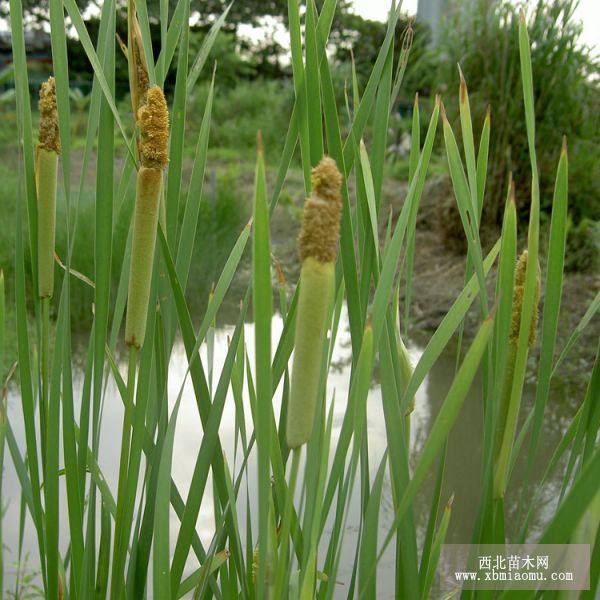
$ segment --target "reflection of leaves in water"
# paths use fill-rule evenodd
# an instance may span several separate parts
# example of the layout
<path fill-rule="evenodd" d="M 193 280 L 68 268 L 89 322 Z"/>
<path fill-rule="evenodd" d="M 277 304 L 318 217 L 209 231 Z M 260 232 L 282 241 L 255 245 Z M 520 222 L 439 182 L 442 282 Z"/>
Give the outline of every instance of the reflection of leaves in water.
<path fill-rule="evenodd" d="M 348 368 L 351 363 L 351 357 L 345 356 L 335 360 L 331 360 L 330 370 L 337 373 L 342 373 Z"/>
<path fill-rule="evenodd" d="M 29 560 L 29 553 L 26 553 L 21 561 L 12 564 L 15 574 L 15 589 L 6 591 L 7 597 L 22 600 L 26 600 L 44 598 L 44 590 L 39 584 L 41 574 L 40 570 L 33 569 L 28 566 Z"/>
<path fill-rule="evenodd" d="M 538 448 L 530 478 L 528 495 L 523 499 L 522 513 L 519 515 L 519 501 L 527 467 L 528 453 L 522 451 L 516 464 L 505 506 L 508 515 L 506 521 L 516 527 L 519 516 L 523 519 L 523 514 L 527 509 L 546 469 L 550 458 L 561 441 L 585 395 L 585 385 L 567 384 L 553 379 L 544 416 L 543 426 L 538 443 Z M 539 492 L 533 505 L 535 509 L 532 515 L 529 533 L 531 539 L 535 539 L 541 532 L 554 514 L 560 493 L 564 473 L 569 454 L 567 451 L 556 467 L 551 477 Z M 520 428 L 534 406 L 535 392 L 535 376 L 537 369 L 531 375 L 531 382 L 524 387 L 524 402 L 520 417 Z M 527 437 L 522 448 L 527 449 L 529 441 Z M 511 529 L 509 535 L 517 532 Z"/>

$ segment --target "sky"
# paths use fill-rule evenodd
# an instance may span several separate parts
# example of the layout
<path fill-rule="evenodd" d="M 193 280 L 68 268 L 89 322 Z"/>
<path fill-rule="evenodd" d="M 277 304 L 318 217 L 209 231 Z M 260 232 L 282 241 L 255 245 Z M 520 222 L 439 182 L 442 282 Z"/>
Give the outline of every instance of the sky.
<path fill-rule="evenodd" d="M 584 28 L 581 41 L 585 44 L 600 50 L 600 0 L 580 0 L 579 5 L 576 11 L 576 17 L 583 22 Z M 366 18 L 383 21 L 387 19 L 387 13 L 391 3 L 390 0 L 353 0 L 355 12 Z M 407 12 L 412 14 L 416 13 L 418 0 L 403 0 L 403 7 Z"/>

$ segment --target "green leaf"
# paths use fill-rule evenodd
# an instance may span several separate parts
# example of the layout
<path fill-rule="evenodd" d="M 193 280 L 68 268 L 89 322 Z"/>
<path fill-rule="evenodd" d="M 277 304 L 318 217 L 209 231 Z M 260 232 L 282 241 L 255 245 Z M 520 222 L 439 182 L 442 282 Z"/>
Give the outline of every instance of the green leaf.
<path fill-rule="evenodd" d="M 169 534 L 170 530 L 170 496 L 171 472 L 175 431 L 176 424 L 181 398 L 181 393 L 175 404 L 170 417 L 160 458 L 158 481 L 156 496 L 156 506 L 154 524 L 153 577 L 154 598 L 171 598 L 171 583 L 169 566 L 170 556 Z"/>
<path fill-rule="evenodd" d="M 490 315 L 482 324 L 465 357 L 434 422 L 411 480 L 403 495 L 395 514 L 394 522 L 387 535 L 377 557 L 377 562 L 381 559 L 392 538 L 394 532 L 422 484 L 432 464 L 442 447 L 459 413 L 467 393 L 470 388 L 484 353 L 493 328 L 493 319 Z"/>
<path fill-rule="evenodd" d="M 433 583 L 439 560 L 443 544 L 444 544 L 451 515 L 453 495 L 449 500 L 444 509 L 440 523 L 433 542 L 430 559 L 428 563 L 421 592 L 421 596 L 422 600 L 427 600 L 430 596 L 431 587 Z"/>
<path fill-rule="evenodd" d="M 272 300 L 269 220 L 266 192 L 265 167 L 262 148 L 259 146 L 257 160 L 255 181 L 253 239 L 253 305 L 255 329 L 255 357 L 256 395 L 256 433 L 258 452 L 257 470 L 258 476 L 258 554 L 263 557 L 267 556 L 268 517 L 270 501 L 270 429 L 272 384 L 271 379 L 271 334 Z M 266 560 L 259 560 L 258 585 L 258 595 L 262 597 L 265 592 Z"/>
<path fill-rule="evenodd" d="M 370 493 L 363 525 L 360 547 L 359 583 L 364 590 L 368 597 L 376 598 L 376 582 L 373 577 L 367 586 L 362 586 L 363 581 L 371 566 L 375 562 L 377 551 L 377 535 L 379 524 L 379 516 L 383 484 L 387 462 L 387 455 L 384 453 L 374 481 Z"/>

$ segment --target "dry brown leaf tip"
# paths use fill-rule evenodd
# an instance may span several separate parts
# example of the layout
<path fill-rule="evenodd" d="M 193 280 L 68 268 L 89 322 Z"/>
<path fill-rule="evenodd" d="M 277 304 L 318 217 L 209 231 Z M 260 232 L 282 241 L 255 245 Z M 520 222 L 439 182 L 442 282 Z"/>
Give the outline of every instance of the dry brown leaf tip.
<path fill-rule="evenodd" d="M 342 177 L 334 160 L 326 156 L 321 161 L 311 172 L 312 193 L 305 203 L 303 223 L 299 238 L 299 253 L 302 260 L 308 257 L 312 257 L 323 263 L 336 261 L 342 203 L 340 190 L 342 181 Z"/>
<path fill-rule="evenodd" d="M 56 86 L 54 77 L 49 77 L 47 81 L 42 84 L 40 89 L 38 106 L 40 114 L 39 139 L 38 147 L 58 153 L 60 153 L 60 142 L 57 105 L 56 96 Z"/>
<path fill-rule="evenodd" d="M 149 86 L 149 82 L 147 66 L 143 45 L 141 32 L 136 12 L 135 2 L 132 1 L 129 6 L 128 13 L 128 52 L 130 83 L 132 104 L 135 115 L 139 109 L 146 101 L 146 96 Z"/>
<path fill-rule="evenodd" d="M 141 137 L 140 152 L 142 167 L 164 169 L 168 164 L 169 115 L 165 97 L 160 87 L 154 86 L 148 89 L 145 102 L 138 111 L 138 121 Z"/>

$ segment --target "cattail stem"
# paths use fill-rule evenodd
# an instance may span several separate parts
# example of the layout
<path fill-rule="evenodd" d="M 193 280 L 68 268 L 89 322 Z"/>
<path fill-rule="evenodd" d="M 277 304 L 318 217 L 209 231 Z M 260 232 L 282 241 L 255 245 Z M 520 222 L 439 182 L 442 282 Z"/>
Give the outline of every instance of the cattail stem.
<path fill-rule="evenodd" d="M 137 346 L 130 346 L 128 360 L 127 390 L 124 405 L 124 412 L 119 469 L 117 504 L 117 513 L 115 523 L 115 534 L 111 591 L 111 598 L 116 599 L 120 598 L 124 583 L 124 558 L 127 546 L 128 540 L 123 539 L 123 523 L 127 485 L 128 480 L 129 454 L 134 407 L 136 375 L 138 351 Z"/>
<path fill-rule="evenodd" d="M 41 350 L 40 354 L 41 370 L 41 375 L 39 413 L 41 437 L 41 449 L 42 465 L 45 470 L 46 461 L 47 429 L 46 429 L 49 398 L 49 341 L 50 319 L 49 315 L 50 297 L 43 297 L 41 300 Z"/>
<path fill-rule="evenodd" d="M 295 335 L 295 345 L 286 428 L 286 439 L 289 448 L 297 448 L 307 442 L 311 435 L 319 390 L 323 348 L 327 327 L 327 320 L 333 295 L 341 206 L 341 176 L 334 161 L 326 156 L 312 172 L 312 194 L 305 204 L 303 223 L 299 239 L 299 250 L 302 263 Z"/>
<path fill-rule="evenodd" d="M 292 459 L 289 482 L 286 496 L 285 505 L 281 529 L 281 543 L 276 567 L 276 577 L 274 591 L 274 598 L 279 598 L 284 597 L 283 590 L 283 586 L 286 579 L 287 572 L 290 562 L 287 557 L 291 527 L 295 491 L 299 469 L 301 449 L 296 447 L 292 453 Z"/>

